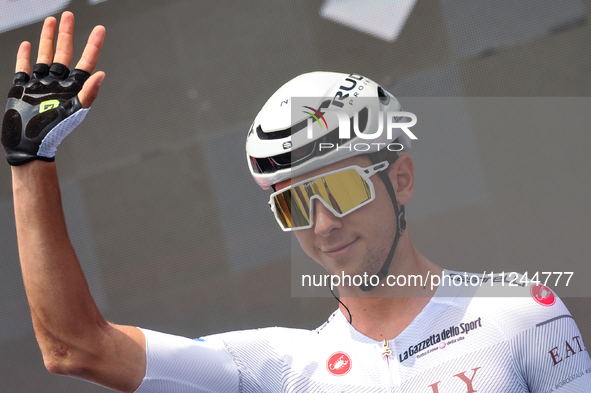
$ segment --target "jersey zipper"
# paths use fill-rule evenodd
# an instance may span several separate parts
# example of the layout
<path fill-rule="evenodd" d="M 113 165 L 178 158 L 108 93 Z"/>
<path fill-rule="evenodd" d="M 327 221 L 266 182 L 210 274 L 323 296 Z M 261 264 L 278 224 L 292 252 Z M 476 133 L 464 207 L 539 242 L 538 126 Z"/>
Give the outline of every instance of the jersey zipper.
<path fill-rule="evenodd" d="M 381 342 L 381 346 L 380 351 L 382 359 L 386 362 L 386 371 L 388 378 L 388 383 L 390 387 L 396 386 L 395 380 L 397 380 L 396 376 L 392 373 L 399 371 L 397 364 L 390 364 L 390 360 L 394 359 L 392 356 L 396 349 L 396 342 L 393 340 L 386 340 L 386 339 Z M 390 347 L 390 344 L 392 344 L 393 348 Z"/>
<path fill-rule="evenodd" d="M 382 357 L 386 359 L 388 365 L 389 367 L 389 360 L 391 356 L 392 352 L 389 346 L 389 341 L 386 339 L 384 339 L 382 343 Z"/>

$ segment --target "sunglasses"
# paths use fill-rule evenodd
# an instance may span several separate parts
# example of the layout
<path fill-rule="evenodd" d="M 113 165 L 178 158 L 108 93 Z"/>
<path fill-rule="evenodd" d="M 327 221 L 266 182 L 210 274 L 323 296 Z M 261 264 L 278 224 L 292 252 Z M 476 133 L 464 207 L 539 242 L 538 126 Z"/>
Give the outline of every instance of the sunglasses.
<path fill-rule="evenodd" d="M 384 161 L 365 168 L 354 165 L 323 174 L 297 183 L 273 193 L 270 197 L 269 204 L 278 223 L 284 231 L 307 229 L 313 227 L 313 200 L 318 199 L 331 213 L 340 218 L 366 205 L 375 199 L 375 190 L 370 178 L 375 173 L 385 170 L 389 165 L 388 161 Z"/>

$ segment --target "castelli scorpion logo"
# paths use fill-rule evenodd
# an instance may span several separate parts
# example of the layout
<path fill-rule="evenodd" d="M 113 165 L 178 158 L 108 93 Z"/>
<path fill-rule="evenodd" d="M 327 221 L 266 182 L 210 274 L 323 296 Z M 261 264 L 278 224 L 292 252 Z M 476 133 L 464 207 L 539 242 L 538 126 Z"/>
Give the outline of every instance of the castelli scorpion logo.
<path fill-rule="evenodd" d="M 336 352 L 330 356 L 328 360 L 326 366 L 329 373 L 336 376 L 340 376 L 344 375 L 350 371 L 352 365 L 350 357 L 346 353 L 342 352 Z"/>
<path fill-rule="evenodd" d="M 542 284 L 538 284 L 531 287 L 530 290 L 532 297 L 538 304 L 549 307 L 555 304 L 556 299 L 551 289 Z"/>

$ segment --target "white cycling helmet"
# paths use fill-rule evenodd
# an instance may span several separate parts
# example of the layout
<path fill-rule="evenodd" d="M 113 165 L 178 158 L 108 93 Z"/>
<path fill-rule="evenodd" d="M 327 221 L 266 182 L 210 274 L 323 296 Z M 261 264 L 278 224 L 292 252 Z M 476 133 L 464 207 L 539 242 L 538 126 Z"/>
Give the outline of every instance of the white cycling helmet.
<path fill-rule="evenodd" d="M 400 145 L 398 151 L 410 150 L 410 139 L 402 128 L 393 128 L 389 136 L 385 129 L 384 113 L 402 111 L 400 104 L 396 98 L 372 80 L 356 74 L 347 74 L 328 72 L 311 72 L 299 76 L 286 83 L 271 96 L 256 117 L 248 133 L 246 144 L 247 159 L 251 174 L 262 188 L 266 189 L 279 182 L 326 166 L 353 156 L 377 152 L 395 141 Z M 332 112 L 344 113 L 351 120 L 350 139 L 339 139 L 339 118 L 335 115 L 328 115 Z M 356 117 L 359 132 L 365 135 L 362 139 L 353 130 L 353 117 Z M 320 149 L 320 143 L 339 145 L 339 149 Z M 363 143 L 363 149 L 350 148 L 356 147 L 358 143 Z M 378 134 L 378 129 L 380 135 L 374 138 L 371 134 Z M 309 125 L 312 131 L 311 136 L 308 129 Z"/>

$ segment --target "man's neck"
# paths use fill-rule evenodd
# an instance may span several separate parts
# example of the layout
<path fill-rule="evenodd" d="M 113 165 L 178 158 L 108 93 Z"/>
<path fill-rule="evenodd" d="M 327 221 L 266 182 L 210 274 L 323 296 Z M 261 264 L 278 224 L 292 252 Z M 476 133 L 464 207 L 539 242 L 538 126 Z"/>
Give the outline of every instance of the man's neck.
<path fill-rule="evenodd" d="M 422 282 L 427 285 L 388 286 L 384 278 L 377 287 L 367 292 L 363 293 L 357 288 L 350 292 L 353 296 L 344 295 L 348 290 L 343 290 L 341 300 L 348 308 L 352 317 L 352 326 L 361 333 L 375 340 L 393 339 L 406 329 L 410 324 L 429 302 L 438 287 L 431 288 L 430 283 Z M 405 275 L 408 280 L 408 275 L 420 275 L 424 280 L 428 275 L 440 275 L 442 271 L 440 267 L 432 263 L 411 245 L 405 259 L 407 263 L 404 268 L 394 269 L 395 266 L 403 267 L 403 264 L 392 264 L 392 274 L 399 275 Z M 341 305 L 341 311 L 347 318 L 350 313 Z"/>

